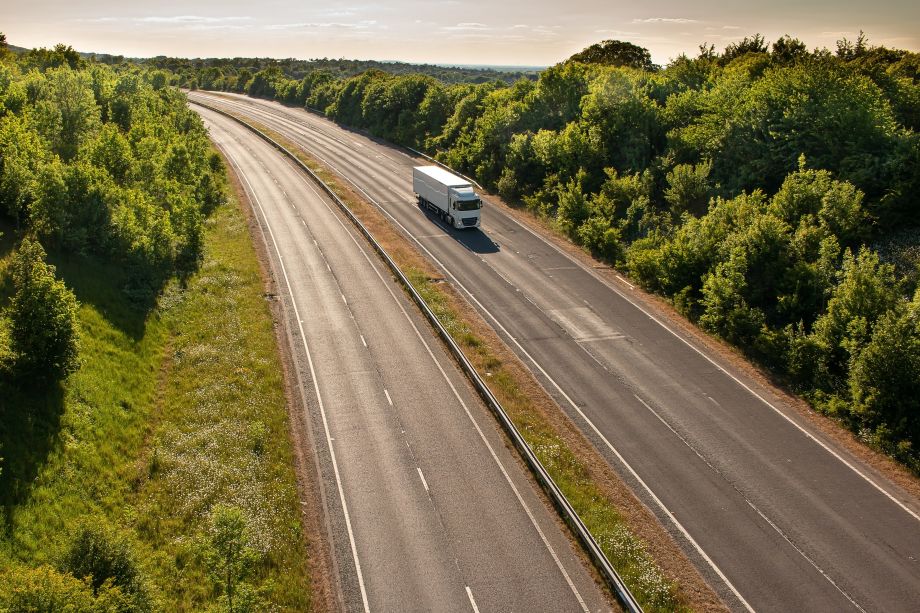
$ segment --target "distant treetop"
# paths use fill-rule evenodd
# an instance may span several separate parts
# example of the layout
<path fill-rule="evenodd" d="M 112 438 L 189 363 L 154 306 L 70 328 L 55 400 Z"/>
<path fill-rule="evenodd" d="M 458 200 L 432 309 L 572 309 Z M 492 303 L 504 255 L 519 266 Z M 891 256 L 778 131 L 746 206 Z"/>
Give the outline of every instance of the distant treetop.
<path fill-rule="evenodd" d="M 650 52 L 644 48 L 628 42 L 615 40 L 606 40 L 590 46 L 570 57 L 568 61 L 575 62 L 629 67 L 642 70 L 654 71 L 658 68 L 651 60 Z"/>

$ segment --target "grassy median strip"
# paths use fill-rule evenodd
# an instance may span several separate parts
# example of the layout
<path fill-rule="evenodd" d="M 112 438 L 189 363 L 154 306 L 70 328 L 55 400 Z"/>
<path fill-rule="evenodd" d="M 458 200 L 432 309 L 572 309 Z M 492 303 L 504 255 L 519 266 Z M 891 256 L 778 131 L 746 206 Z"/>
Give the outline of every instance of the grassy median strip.
<path fill-rule="evenodd" d="M 73 546 L 73 535 L 88 525 L 134 561 L 153 610 L 197 611 L 226 605 L 226 581 L 217 575 L 222 567 L 214 554 L 220 545 L 218 533 L 242 546 L 233 610 L 303 611 L 310 608 L 311 592 L 280 363 L 271 316 L 245 217 L 235 197 L 206 220 L 204 259 L 199 270 L 184 284 L 170 283 L 152 308 L 140 308 L 124 294 L 125 270 L 71 256 L 51 259 L 80 301 L 81 368 L 56 389 L 14 391 L 1 400 L 8 412 L 2 424 L 3 462 L 0 497 L 4 514 L 0 538 L 0 575 L 19 582 L 37 581 L 43 564 L 58 568 Z"/>
<path fill-rule="evenodd" d="M 548 416 L 548 408 L 553 402 L 540 385 L 475 311 L 401 233 L 397 231 L 379 210 L 360 196 L 337 175 L 276 131 L 246 117 L 237 116 L 288 149 L 320 177 L 361 220 L 375 238 L 400 267 L 465 353 L 507 411 L 509 416 L 578 513 L 634 595 L 646 611 L 684 611 L 722 607 L 716 596 L 704 589 L 688 593 L 676 579 L 669 578 L 649 552 L 644 541 L 632 531 L 606 489 L 599 484 L 597 469 L 590 468 L 582 461 L 585 445 L 581 446 L 577 455 L 570 443 L 575 431 Z"/>

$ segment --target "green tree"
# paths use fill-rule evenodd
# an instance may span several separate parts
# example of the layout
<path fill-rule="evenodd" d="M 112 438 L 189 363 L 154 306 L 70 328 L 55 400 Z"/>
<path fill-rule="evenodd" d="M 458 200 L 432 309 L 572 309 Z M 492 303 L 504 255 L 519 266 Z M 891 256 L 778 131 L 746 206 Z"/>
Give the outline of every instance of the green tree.
<path fill-rule="evenodd" d="M 845 251 L 837 285 L 834 289 L 826 311 L 815 323 L 814 334 L 824 351 L 824 367 L 832 379 L 824 383 L 833 385 L 845 375 L 849 360 L 857 355 L 871 336 L 873 326 L 880 316 L 894 307 L 899 298 L 893 265 L 881 262 L 877 253 L 863 246 L 855 257 L 849 249 Z"/>
<path fill-rule="evenodd" d="M 212 577 L 223 593 L 222 598 L 229 613 L 240 613 L 254 610 L 255 599 L 251 589 L 246 580 L 258 560 L 258 552 L 252 547 L 244 515 L 238 508 L 226 505 L 218 505 L 211 511 L 210 524 L 210 531 L 205 548 L 206 562 Z"/>
<path fill-rule="evenodd" d="M 55 279 L 55 268 L 45 262 L 45 253 L 40 243 L 26 238 L 19 247 L 12 263 L 12 277 L 15 292 L 10 306 L 11 332 L 11 346 L 17 369 L 30 376 L 55 379 L 65 376 L 76 369 L 78 365 L 76 298 L 63 282 Z"/>
<path fill-rule="evenodd" d="M 775 62 L 785 65 L 790 65 L 802 60 L 807 57 L 808 53 L 806 45 L 801 40 L 785 35 L 775 41 L 772 46 L 771 56 Z"/>
<path fill-rule="evenodd" d="M 61 563 L 63 569 L 78 578 L 86 580 L 91 586 L 95 597 L 102 591 L 115 587 L 131 602 L 130 610 L 138 613 L 142 613 L 153 609 L 152 601 L 140 566 L 129 541 L 123 536 L 110 529 L 87 523 L 79 527 Z"/>
<path fill-rule="evenodd" d="M 50 87 L 48 101 L 59 115 L 58 129 L 49 134 L 53 150 L 65 160 L 69 160 L 75 156 L 81 144 L 97 131 L 101 123 L 100 109 L 96 104 L 91 78 L 86 73 L 74 71 L 67 67 L 48 71 L 47 76 Z"/>
<path fill-rule="evenodd" d="M 729 44 L 726 48 L 722 56 L 722 62 L 727 64 L 735 59 L 751 53 L 758 53 L 762 54 L 767 52 L 768 47 L 763 36 L 758 33 L 751 37 L 745 37 L 739 42 Z"/>
<path fill-rule="evenodd" d="M 881 431 L 886 443 L 891 443 L 891 451 L 907 460 L 918 451 L 916 447 L 920 441 L 920 290 L 909 307 L 888 311 L 875 324 L 871 339 L 853 360 L 850 370 L 848 385 L 854 404 L 853 411 L 862 423 L 877 432 Z"/>
<path fill-rule="evenodd" d="M 680 164 L 669 171 L 666 178 L 669 187 L 664 191 L 664 198 L 668 203 L 674 213 L 679 214 L 686 212 L 699 216 L 705 213 L 709 201 L 711 186 L 708 179 L 712 167 L 711 162 L 706 161 L 696 165 Z"/>
<path fill-rule="evenodd" d="M 787 176 L 779 190 L 771 201 L 770 210 L 789 224 L 797 224 L 807 215 L 810 221 L 815 220 L 844 244 L 852 244 L 865 230 L 866 215 L 862 206 L 864 194 L 849 182 L 834 180 L 830 172 L 823 170 L 810 170 L 806 168 L 804 155 L 799 157 L 799 170 Z"/>
<path fill-rule="evenodd" d="M 643 70 L 651 71 L 656 69 L 648 50 L 632 43 L 615 40 L 606 40 L 590 46 L 570 57 L 568 61 L 575 62 L 601 64 L 615 66 L 623 66 Z"/>

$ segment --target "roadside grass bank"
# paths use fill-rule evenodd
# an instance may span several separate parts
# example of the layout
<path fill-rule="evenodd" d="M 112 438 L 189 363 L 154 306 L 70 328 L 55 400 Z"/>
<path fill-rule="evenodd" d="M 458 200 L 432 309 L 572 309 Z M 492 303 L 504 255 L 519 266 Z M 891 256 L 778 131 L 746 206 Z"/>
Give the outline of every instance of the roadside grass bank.
<path fill-rule="evenodd" d="M 113 550 L 124 551 L 142 585 L 149 610 L 184 611 L 227 610 L 225 566 L 218 558 L 221 542 L 238 544 L 240 566 L 233 568 L 234 610 L 300 611 L 310 609 L 311 597 L 307 551 L 303 536 L 280 360 L 258 265 L 243 212 L 234 196 L 205 222 L 204 256 L 199 270 L 183 284 L 170 281 L 154 305 L 137 305 L 123 290 L 128 280 L 127 270 L 89 258 L 51 254 L 49 260 L 79 300 L 80 368 L 61 384 L 44 389 L 18 389 L 0 383 L 0 438 L 3 460 L 0 476 L 0 598 L 23 585 L 40 583 L 49 566 L 65 572 L 80 535 L 98 535 Z M 14 247 L 12 230 L 3 227 L 0 277 Z M 71 585 L 66 575 L 54 589 L 71 597 L 86 585 Z M 0 310 L 9 298 L 0 279 Z"/>
<path fill-rule="evenodd" d="M 647 611 L 721 610 L 725 607 L 656 520 L 609 468 L 604 460 L 565 417 L 542 387 L 494 331 L 402 234 L 372 205 L 326 167 L 283 136 L 265 125 L 231 113 L 285 146 L 327 183 L 361 220 L 408 277 L 484 378 L 530 446 L 569 500 L 637 599 Z"/>

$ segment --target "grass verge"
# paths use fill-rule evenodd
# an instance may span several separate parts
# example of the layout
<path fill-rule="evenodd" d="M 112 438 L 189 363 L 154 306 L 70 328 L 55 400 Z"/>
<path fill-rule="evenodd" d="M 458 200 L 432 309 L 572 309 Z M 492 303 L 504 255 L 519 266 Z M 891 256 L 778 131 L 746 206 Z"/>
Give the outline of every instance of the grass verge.
<path fill-rule="evenodd" d="M 219 504 L 242 510 L 255 563 L 248 579 L 258 610 L 299 611 L 310 609 L 311 597 L 306 545 L 303 536 L 281 368 L 269 307 L 263 296 L 263 283 L 243 212 L 234 197 L 206 222 L 205 256 L 201 268 L 185 285 L 169 284 L 152 310 L 140 310 L 124 295 L 125 271 L 92 259 L 51 255 L 59 275 L 78 296 L 81 368 L 61 385 L 48 389 L 0 389 L 0 442 L 4 459 L 0 476 L 0 577 L 15 568 L 58 565 L 78 526 L 88 523 L 110 526 L 130 542 L 159 609 L 173 611 L 204 610 L 219 602 L 220 590 L 208 574 L 203 543 L 207 540 L 210 513 Z M 0 272 L 12 248 L 12 233 L 5 227 L 0 260 Z"/>
<path fill-rule="evenodd" d="M 632 496 L 612 474 L 590 445 L 561 414 L 548 394 L 486 323 L 405 237 L 394 228 L 378 209 L 365 200 L 326 167 L 276 131 L 246 117 L 239 117 L 283 145 L 326 182 L 358 217 L 403 271 L 484 378 L 530 446 L 569 500 L 633 593 L 646 611 L 724 610 L 719 599 L 692 568 L 669 538 L 661 539 L 663 531 L 646 509 Z M 655 524 L 656 546 L 652 548 L 620 511 L 624 504 L 630 507 L 630 519 L 643 518 L 643 536 L 650 535 L 649 524 Z M 674 563 L 679 557 L 684 563 Z"/>

